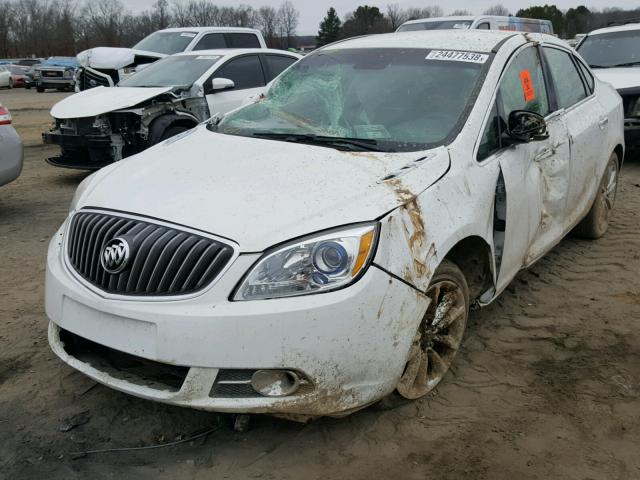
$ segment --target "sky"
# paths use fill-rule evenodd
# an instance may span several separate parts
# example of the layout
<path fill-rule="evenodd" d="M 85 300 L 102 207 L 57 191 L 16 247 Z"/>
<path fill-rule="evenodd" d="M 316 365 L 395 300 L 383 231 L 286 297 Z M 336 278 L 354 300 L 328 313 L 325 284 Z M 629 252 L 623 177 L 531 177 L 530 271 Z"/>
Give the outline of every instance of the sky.
<path fill-rule="evenodd" d="M 538 2 L 527 0 L 452 0 L 446 1 L 411 0 L 291 0 L 300 13 L 300 22 L 297 33 L 301 35 L 315 35 L 318 29 L 318 25 L 328 9 L 333 6 L 342 19 L 348 13 L 354 10 L 360 5 L 378 6 L 384 12 L 388 4 L 397 4 L 404 8 L 413 7 L 421 7 L 431 5 L 440 5 L 446 14 L 457 9 L 465 9 L 480 15 L 485 8 L 500 2 L 514 14 L 518 9 L 533 5 L 554 4 L 563 10 L 583 4 L 590 8 L 600 9 L 614 6 L 627 9 L 640 7 L 640 0 L 613 0 L 587 0 L 580 2 L 565 0 L 542 0 Z M 243 0 L 239 1 L 223 0 L 211 0 L 217 5 L 237 6 L 241 4 L 250 5 L 257 8 L 263 5 L 269 5 L 278 7 L 280 0 Z M 129 10 L 137 12 L 150 8 L 155 0 L 123 0 Z"/>

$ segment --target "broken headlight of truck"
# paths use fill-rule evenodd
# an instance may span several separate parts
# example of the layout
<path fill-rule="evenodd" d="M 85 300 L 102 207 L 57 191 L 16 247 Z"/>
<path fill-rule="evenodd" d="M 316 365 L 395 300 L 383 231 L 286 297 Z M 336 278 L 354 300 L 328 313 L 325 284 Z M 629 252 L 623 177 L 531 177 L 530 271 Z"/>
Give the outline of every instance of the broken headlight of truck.
<path fill-rule="evenodd" d="M 323 292 L 347 286 L 359 279 L 369 266 L 377 242 L 378 224 L 365 224 L 312 236 L 277 248 L 271 252 L 266 253 L 252 268 L 240 284 L 235 293 L 234 300 L 253 300 L 295 296 Z"/>

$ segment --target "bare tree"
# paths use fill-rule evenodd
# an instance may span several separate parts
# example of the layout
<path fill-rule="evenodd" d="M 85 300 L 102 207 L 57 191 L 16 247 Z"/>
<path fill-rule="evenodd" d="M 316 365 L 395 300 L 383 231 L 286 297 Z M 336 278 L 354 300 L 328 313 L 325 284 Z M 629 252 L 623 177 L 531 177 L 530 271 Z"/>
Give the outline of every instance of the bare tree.
<path fill-rule="evenodd" d="M 510 14 L 509 10 L 504 5 L 500 4 L 496 4 L 486 9 L 486 10 L 482 13 L 486 15 L 501 16 L 509 16 Z"/>
<path fill-rule="evenodd" d="M 433 5 L 421 8 L 410 8 L 406 10 L 406 20 L 412 20 L 426 18 L 443 17 L 444 13 L 441 7 Z"/>
<path fill-rule="evenodd" d="M 295 35 L 299 20 L 299 13 L 291 1 L 287 0 L 281 4 L 278 10 L 278 15 L 280 30 L 280 35 L 283 48 L 287 48 L 290 46 L 291 38 Z"/>
<path fill-rule="evenodd" d="M 451 16 L 468 16 L 473 14 L 468 10 L 464 9 L 457 9 L 448 15 Z"/>
<path fill-rule="evenodd" d="M 407 13 L 401 9 L 401 7 L 397 4 L 391 4 L 387 6 L 387 19 L 389 20 L 391 27 L 394 31 L 408 19 Z"/>
<path fill-rule="evenodd" d="M 272 47 L 275 46 L 277 36 L 279 29 L 279 18 L 276 9 L 270 6 L 262 6 L 257 12 L 257 23 L 263 35 L 268 46 Z"/>

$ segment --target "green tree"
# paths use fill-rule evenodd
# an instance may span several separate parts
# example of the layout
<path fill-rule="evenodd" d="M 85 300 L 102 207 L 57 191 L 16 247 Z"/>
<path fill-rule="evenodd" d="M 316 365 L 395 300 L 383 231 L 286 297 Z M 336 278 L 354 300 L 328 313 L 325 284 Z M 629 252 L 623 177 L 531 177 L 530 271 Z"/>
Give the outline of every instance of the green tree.
<path fill-rule="evenodd" d="M 345 38 L 362 35 L 392 32 L 391 24 L 378 7 L 372 7 L 365 5 L 359 7 L 349 15 L 344 23 L 341 35 Z"/>
<path fill-rule="evenodd" d="M 552 23 L 554 31 L 558 34 L 562 33 L 564 29 L 564 16 L 561 10 L 560 10 L 554 5 L 549 5 L 545 4 L 544 6 L 532 6 L 525 9 L 520 9 L 516 14 L 517 17 L 531 18 L 548 20 Z"/>
<path fill-rule="evenodd" d="M 316 38 L 318 47 L 332 43 L 338 40 L 340 35 L 340 31 L 342 27 L 342 23 L 335 9 L 332 7 L 328 10 L 327 14 L 321 22 L 319 28 L 318 34 Z"/>
<path fill-rule="evenodd" d="M 591 12 L 586 6 L 579 6 L 577 7 L 568 9 L 565 14 L 565 28 L 564 33 L 567 38 L 572 38 L 579 33 L 585 33 L 590 30 L 590 26 Z"/>

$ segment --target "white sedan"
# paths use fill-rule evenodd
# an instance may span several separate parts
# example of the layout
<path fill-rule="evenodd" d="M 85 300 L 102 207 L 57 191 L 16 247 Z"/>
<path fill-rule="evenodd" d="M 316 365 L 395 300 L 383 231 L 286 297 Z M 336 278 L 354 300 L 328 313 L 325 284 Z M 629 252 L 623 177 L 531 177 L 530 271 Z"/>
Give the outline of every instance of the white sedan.
<path fill-rule="evenodd" d="M 11 73 L 7 67 L 3 65 L 0 65 L 0 88 L 9 88 L 9 89 L 13 88 L 13 82 Z"/>
<path fill-rule="evenodd" d="M 571 231 L 593 240 L 606 233 L 624 152 L 622 105 L 613 87 L 597 81 L 577 53 L 552 36 L 508 32 L 436 31 L 367 36 L 330 45 L 305 57 L 277 79 L 264 98 L 89 177 L 78 188 L 68 217 L 49 245 L 45 299 L 51 348 L 63 361 L 105 385 L 147 399 L 208 410 L 316 416 L 345 414 L 384 399 L 403 400 L 424 397 L 444 378 L 461 344 L 471 305 L 486 306 L 502 292 L 520 269 L 530 266 Z"/>

